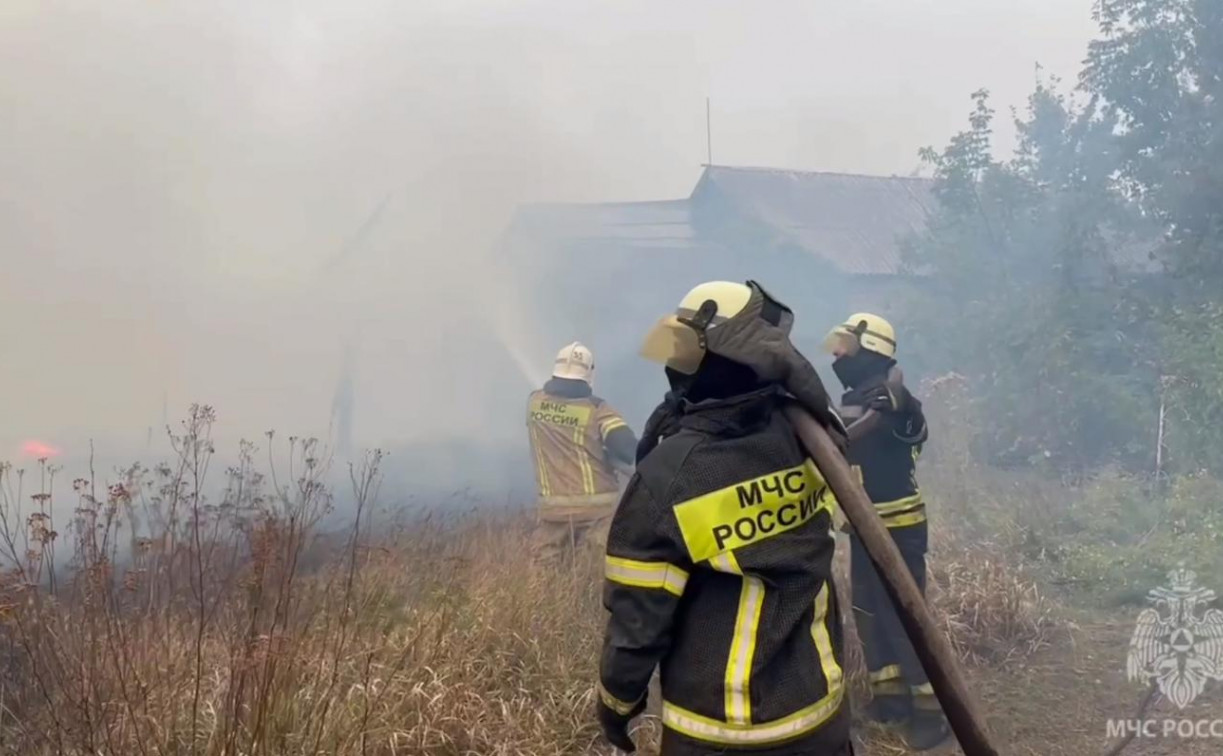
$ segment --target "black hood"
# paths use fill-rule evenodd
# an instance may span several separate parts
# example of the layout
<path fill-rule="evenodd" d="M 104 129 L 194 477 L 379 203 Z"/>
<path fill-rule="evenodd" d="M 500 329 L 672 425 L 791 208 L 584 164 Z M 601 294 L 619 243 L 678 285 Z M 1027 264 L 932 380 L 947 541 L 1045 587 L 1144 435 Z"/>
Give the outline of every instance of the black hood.
<path fill-rule="evenodd" d="M 833 361 L 832 369 L 847 390 L 871 388 L 875 383 L 881 383 L 886 379 L 888 372 L 896 363 L 895 359 L 867 350 L 863 349 L 851 356 L 844 356 Z"/>
<path fill-rule="evenodd" d="M 582 380 L 553 377 L 545 383 L 543 390 L 550 395 L 568 399 L 577 399 L 590 397 L 593 395 L 592 388 L 589 384 Z"/>
<path fill-rule="evenodd" d="M 785 394 L 779 385 L 764 384 L 748 392 L 721 398 L 710 398 L 697 402 L 685 398 L 682 402 L 681 414 L 678 420 L 679 427 L 726 438 L 746 435 L 767 426 L 779 404 L 777 400 Z"/>
<path fill-rule="evenodd" d="M 732 435 L 739 435 L 744 427 L 756 428 L 762 419 L 766 422 L 772 410 L 772 402 L 766 400 L 783 392 L 777 384 L 761 381 L 752 368 L 713 354 L 706 354 L 697 372 L 691 376 L 669 368 L 665 370 L 671 389 L 646 422 L 636 453 L 638 463 L 654 449 L 661 440 L 687 427 L 711 433 L 728 432 Z"/>
<path fill-rule="evenodd" d="M 696 373 L 689 375 L 667 368 L 666 373 L 674 393 L 691 402 L 700 402 L 711 399 L 724 399 L 750 393 L 769 385 L 760 379 L 752 368 L 716 354 L 706 353 Z"/>

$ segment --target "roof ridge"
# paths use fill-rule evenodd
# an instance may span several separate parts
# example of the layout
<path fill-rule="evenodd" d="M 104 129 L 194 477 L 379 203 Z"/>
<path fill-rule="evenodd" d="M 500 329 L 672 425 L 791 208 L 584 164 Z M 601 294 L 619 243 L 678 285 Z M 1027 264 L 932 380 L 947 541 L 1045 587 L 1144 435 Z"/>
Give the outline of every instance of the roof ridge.
<path fill-rule="evenodd" d="M 827 171 L 791 169 L 757 166 L 735 166 L 712 164 L 708 164 L 704 167 L 708 170 L 747 173 L 769 173 L 783 175 L 792 175 L 808 177 L 823 176 L 892 181 L 910 181 L 926 183 L 933 182 L 933 178 L 918 176 L 883 175 L 843 172 L 845 171 Z"/>
<path fill-rule="evenodd" d="M 522 202 L 517 205 L 518 209 L 553 208 L 573 208 L 590 207 L 613 208 L 634 207 L 652 205 L 679 205 L 689 203 L 689 197 L 651 200 L 607 201 L 540 201 Z"/>

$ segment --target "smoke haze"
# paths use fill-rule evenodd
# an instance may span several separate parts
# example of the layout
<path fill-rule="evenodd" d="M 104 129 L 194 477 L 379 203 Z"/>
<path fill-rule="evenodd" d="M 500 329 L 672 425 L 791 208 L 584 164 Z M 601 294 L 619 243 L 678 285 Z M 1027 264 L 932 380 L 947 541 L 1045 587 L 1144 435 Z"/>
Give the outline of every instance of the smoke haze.
<path fill-rule="evenodd" d="M 1073 75 L 1092 29 L 1089 0 L 900 0 L 737 2 L 706 0 L 589 2 L 470 0 L 246 2 L 5 0 L 0 11 L 0 459 L 18 457 L 29 438 L 77 452 L 88 437 L 140 450 L 149 432 L 196 400 L 219 408 L 223 442 L 265 431 L 325 434 L 346 343 L 354 344 L 358 443 L 479 435 L 490 410 L 480 398 L 493 381 L 524 395 L 559 345 L 536 343 L 514 313 L 527 292 L 514 292 L 489 252 L 518 202 L 652 199 L 687 196 L 706 156 L 704 98 L 712 97 L 714 158 L 718 163 L 888 174 L 911 174 L 919 146 L 941 143 L 964 122 L 970 90 L 990 85 L 999 104 L 1020 104 L 1031 88 L 1037 59 L 1053 74 Z M 487 355 L 489 333 L 505 343 L 513 357 Z M 991 59 L 989 70 L 965 69 L 963 60 Z M 489 375 L 494 361 L 517 369 Z"/>

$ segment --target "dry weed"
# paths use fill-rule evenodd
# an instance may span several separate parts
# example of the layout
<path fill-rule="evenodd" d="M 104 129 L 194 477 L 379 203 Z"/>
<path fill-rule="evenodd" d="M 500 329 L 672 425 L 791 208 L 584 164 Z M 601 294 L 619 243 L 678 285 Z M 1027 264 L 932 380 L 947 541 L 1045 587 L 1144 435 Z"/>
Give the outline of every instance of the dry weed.
<path fill-rule="evenodd" d="M 932 559 L 928 585 L 928 595 L 961 659 L 975 665 L 1006 666 L 1020 664 L 1039 651 L 1049 646 L 1059 626 L 1050 603 L 1044 597 L 1035 583 L 1023 577 L 1016 568 L 980 551 L 968 550 Z"/>
<path fill-rule="evenodd" d="M 328 456 L 309 440 L 289 439 L 293 466 L 283 478 L 275 467 L 255 464 L 256 448 L 244 444 L 239 464 L 225 472 L 221 495 L 207 496 L 212 411 L 198 407 L 175 442 L 180 458 L 153 471 L 135 467 L 95 498 L 93 479 L 79 479 L 71 489 L 79 500 L 70 523 L 55 523 L 54 468 L 42 466 L 34 493 L 23 493 L 11 470 L 0 468 L 0 558 L 6 566 L 0 584 L 0 753 L 124 756 L 207 756 L 558 755 L 600 753 L 592 709 L 602 623 L 598 555 L 584 554 L 561 573 L 536 570 L 528 557 L 530 517 L 521 512 L 413 513 L 398 521 L 376 511 L 379 455 L 352 471 L 352 530 L 319 536 L 316 527 L 333 502 L 323 483 Z M 962 656 L 975 663 L 1017 663 L 1048 643 L 1054 624 L 1043 597 L 1008 566 L 979 552 L 944 549 L 955 558 L 934 561 L 931 593 Z M 840 594 L 847 637 L 846 665 L 858 701 L 867 694 L 861 652 L 854 637 L 849 596 Z M 638 724 L 641 753 L 654 753 L 660 727 L 649 715 Z M 840 589 L 849 586 L 845 548 L 836 557 Z M 56 547 L 71 551 L 72 559 L 56 558 Z"/>
<path fill-rule="evenodd" d="M 598 731 L 591 716 L 601 620 L 597 559 L 587 554 L 561 574 L 537 572 L 527 556 L 529 519 L 520 514 L 416 515 L 399 524 L 373 517 L 380 459 L 376 454 L 353 472 L 354 525 L 348 534 L 317 537 L 317 524 L 332 504 L 322 482 L 327 457 L 312 441 L 290 439 L 293 467 L 282 481 L 275 468 L 255 473 L 254 447 L 246 444 L 219 497 L 209 499 L 205 482 L 211 455 L 211 410 L 197 407 L 175 443 L 180 459 L 153 472 L 134 468 L 123 482 L 96 499 L 90 479 L 73 486 L 80 501 L 64 537 L 57 533 L 48 465 L 35 495 L 23 495 L 10 478 L 0 482 L 5 571 L 0 584 L 0 693 L 0 753 L 128 756 L 274 754 L 590 754 Z M 56 543 L 74 552 L 67 562 L 53 558 Z M 33 502 L 33 513 L 21 511 L 22 500 Z"/>

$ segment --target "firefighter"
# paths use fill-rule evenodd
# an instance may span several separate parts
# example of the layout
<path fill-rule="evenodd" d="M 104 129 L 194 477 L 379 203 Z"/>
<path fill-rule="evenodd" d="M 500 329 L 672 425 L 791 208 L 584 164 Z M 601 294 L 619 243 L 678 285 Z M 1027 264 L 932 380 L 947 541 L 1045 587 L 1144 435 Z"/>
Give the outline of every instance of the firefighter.
<path fill-rule="evenodd" d="M 597 707 L 604 738 L 619 749 L 633 752 L 629 722 L 644 710 L 652 673 L 660 670 L 663 755 L 696 756 L 727 753 L 851 756 L 839 611 L 831 577 L 834 542 L 831 531 L 834 498 L 782 413 L 788 390 L 828 426 L 836 422 L 817 374 L 789 343 L 790 312 L 755 283 L 710 282 L 696 287 L 647 336 L 642 356 L 664 364 L 672 389 L 643 438 L 642 456 L 615 513 L 608 540 L 603 601 L 609 615 L 602 649 Z"/>
<path fill-rule="evenodd" d="M 840 415 L 849 423 L 849 462 L 858 470 L 864 488 L 894 540 L 921 591 L 925 591 L 928 532 L 925 504 L 916 479 L 915 464 L 928 432 L 921 404 L 906 388 L 895 358 L 897 343 L 893 326 L 880 316 L 858 312 L 830 331 L 824 346 L 835 358 L 832 368 L 845 388 Z M 911 748 L 925 751 L 942 743 L 950 734 L 936 697 L 884 587 L 861 542 L 850 533 L 853 610 L 859 635 L 864 647 L 872 693 L 867 717 L 881 724 L 901 728 Z"/>
<path fill-rule="evenodd" d="M 560 350 L 556 357 L 551 379 L 529 398 L 527 422 L 539 496 L 538 521 L 532 541 L 532 553 L 538 562 L 557 562 L 585 544 L 601 553 L 606 540 L 606 533 L 621 487 L 617 469 L 632 469 L 637 439 L 620 414 L 592 392 L 594 362 L 591 350 L 576 341 Z"/>

